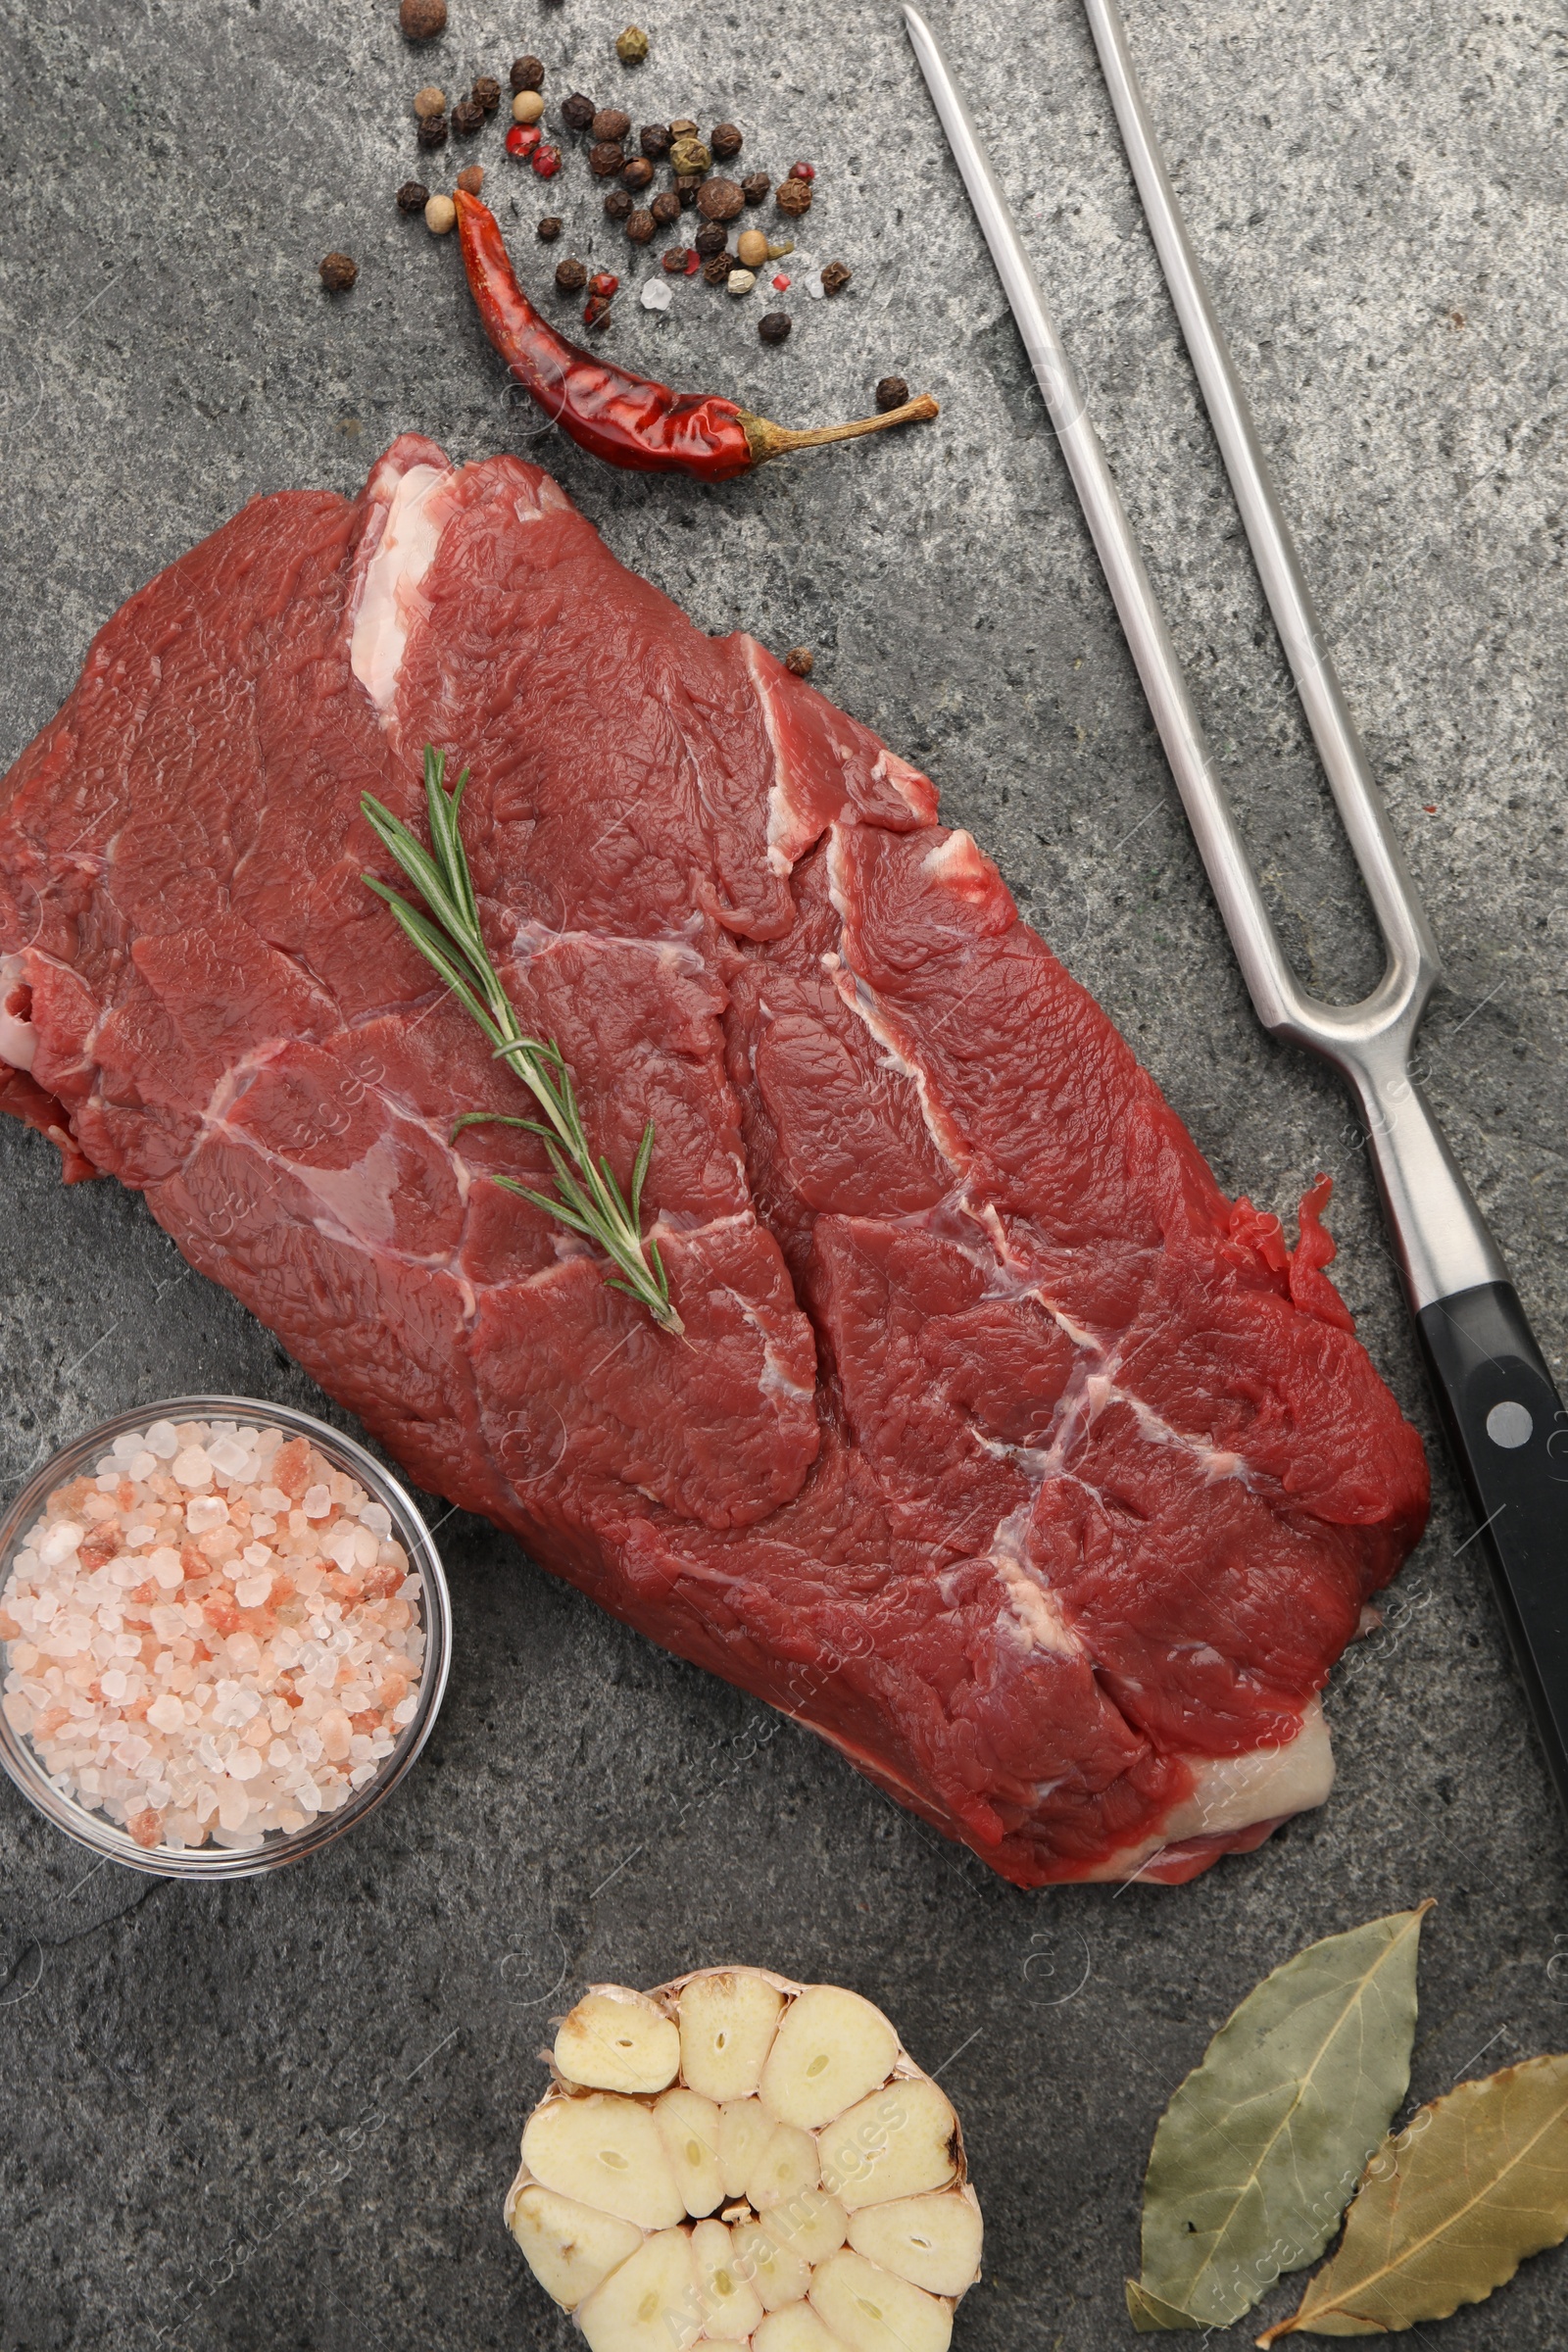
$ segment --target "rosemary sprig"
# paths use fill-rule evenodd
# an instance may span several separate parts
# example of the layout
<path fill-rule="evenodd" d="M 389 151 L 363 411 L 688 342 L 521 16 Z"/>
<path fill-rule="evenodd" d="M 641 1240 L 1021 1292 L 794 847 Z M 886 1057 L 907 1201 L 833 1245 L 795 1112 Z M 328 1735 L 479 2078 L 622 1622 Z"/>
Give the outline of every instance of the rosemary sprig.
<path fill-rule="evenodd" d="M 642 1237 L 639 1206 L 656 1138 L 653 1120 L 644 1129 L 633 1167 L 628 1200 L 605 1157 L 594 1160 L 582 1124 L 570 1070 L 554 1041 L 524 1035 L 485 946 L 458 816 L 470 770 L 465 767 L 451 791 L 445 787 L 445 754 L 425 746 L 424 774 L 431 846 L 430 852 L 372 795 L 362 796 L 362 809 L 370 827 L 424 900 L 427 915 L 370 874 L 362 878 L 389 906 L 405 934 L 434 967 L 489 1039 L 493 1050 L 528 1087 L 544 1113 L 543 1120 L 477 1111 L 456 1119 L 453 1134 L 471 1123 L 492 1122 L 519 1127 L 542 1138 L 559 1192 L 552 1198 L 501 1174 L 492 1179 L 601 1248 L 618 1271 L 604 1278 L 641 1302 L 661 1327 L 680 1336 L 683 1330 L 655 1239 Z"/>

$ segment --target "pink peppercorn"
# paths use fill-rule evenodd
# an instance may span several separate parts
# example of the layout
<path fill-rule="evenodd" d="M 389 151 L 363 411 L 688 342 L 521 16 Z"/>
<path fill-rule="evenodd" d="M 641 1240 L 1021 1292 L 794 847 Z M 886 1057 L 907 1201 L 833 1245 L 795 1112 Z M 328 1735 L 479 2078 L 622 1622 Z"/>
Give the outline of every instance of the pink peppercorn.
<path fill-rule="evenodd" d="M 688 252 L 685 264 L 684 274 L 689 276 L 696 273 L 702 267 L 702 257 L 693 249 Z"/>
<path fill-rule="evenodd" d="M 788 289 L 792 281 L 788 274 L 781 272 L 772 277 L 771 284 L 774 290 L 781 292 Z"/>
<path fill-rule="evenodd" d="M 594 274 L 589 281 L 589 289 L 591 296 L 605 300 L 609 300 L 618 291 L 620 282 L 618 276 L 606 270 Z"/>
<path fill-rule="evenodd" d="M 536 147 L 531 157 L 531 166 L 536 175 L 546 179 L 554 176 L 561 170 L 562 158 L 560 149 L 552 144 L 545 143 Z"/>
<path fill-rule="evenodd" d="M 791 166 L 788 176 L 808 182 L 813 181 L 816 174 L 814 166 L 806 161 L 798 161 Z"/>
<path fill-rule="evenodd" d="M 612 305 L 608 298 L 595 295 L 586 304 L 583 313 L 583 318 L 586 325 L 594 329 L 601 328 L 611 315 Z"/>
<path fill-rule="evenodd" d="M 525 124 L 517 122 L 506 134 L 505 145 L 508 153 L 520 160 L 526 158 L 539 146 L 542 134 L 536 124 Z"/>

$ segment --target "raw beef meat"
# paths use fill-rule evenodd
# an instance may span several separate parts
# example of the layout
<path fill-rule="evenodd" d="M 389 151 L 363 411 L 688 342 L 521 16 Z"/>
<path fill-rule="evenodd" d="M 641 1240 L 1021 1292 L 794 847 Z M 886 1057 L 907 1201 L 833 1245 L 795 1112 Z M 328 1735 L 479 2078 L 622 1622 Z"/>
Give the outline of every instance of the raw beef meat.
<path fill-rule="evenodd" d="M 1326 1793 L 1332 1769 L 1317 1694 L 1362 1612 L 1422 1530 L 1425 1461 L 1322 1269 L 1332 1252 L 1310 1195 L 1291 1252 L 1275 1220 L 1229 1199 L 1125 1043 L 1031 930 L 969 835 L 940 828 L 932 785 L 743 635 L 712 642 L 615 560 L 548 475 L 508 456 L 454 470 L 434 445 L 405 436 L 354 501 L 309 492 L 259 500 L 126 604 L 98 636 L 71 701 L 10 772 L 0 815 L 0 1054 L 15 1071 L 0 1099 L 60 1145 L 69 1177 L 95 1167 L 137 1189 L 194 1265 L 234 1292 L 426 1488 L 495 1521 L 612 1612 L 819 1731 L 885 1789 L 1018 1882 L 1192 1874 Z M 473 765 L 464 820 L 489 935 L 524 1021 L 556 1036 L 575 1072 L 588 1129 L 624 1176 L 645 1119 L 658 1122 L 648 1198 L 690 1345 L 659 1332 L 576 1242 L 487 1175 L 549 1182 L 532 1141 L 501 1126 L 450 1133 L 456 1112 L 526 1105 L 360 879 L 375 849 L 358 807 L 367 788 L 415 820 L 426 740 Z"/>

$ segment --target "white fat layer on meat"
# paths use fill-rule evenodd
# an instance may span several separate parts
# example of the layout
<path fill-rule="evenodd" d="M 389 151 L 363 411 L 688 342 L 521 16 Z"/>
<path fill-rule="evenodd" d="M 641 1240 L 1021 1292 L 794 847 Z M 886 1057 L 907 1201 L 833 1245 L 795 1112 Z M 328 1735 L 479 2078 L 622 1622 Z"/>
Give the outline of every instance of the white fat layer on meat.
<path fill-rule="evenodd" d="M 760 1395 L 802 1400 L 815 1396 L 814 1362 L 811 1378 L 804 1383 L 793 1380 L 777 1355 L 760 1317 L 753 1303 L 731 1285 L 716 1286 L 737 1307 L 743 1319 L 761 1345 L 763 1362 L 757 1386 Z M 749 1210 L 713 1220 L 712 1224 L 755 1222 L 753 1212 Z M 690 1239 L 690 1233 L 679 1228 L 667 1228 L 662 1216 L 657 1230 L 682 1231 L 682 1239 Z"/>
<path fill-rule="evenodd" d="M 961 1176 L 966 1172 L 970 1160 L 961 1136 L 955 1123 L 944 1114 L 932 1091 L 924 1068 L 906 1058 L 870 987 L 838 956 L 824 955 L 822 960 L 842 1001 L 869 1032 L 882 1051 L 883 1066 L 913 1085 L 927 1134 L 941 1157 Z"/>
<path fill-rule="evenodd" d="M 743 634 L 738 640 L 762 716 L 771 754 L 773 774 L 767 795 L 766 862 L 774 876 L 786 877 L 814 835 L 799 806 L 794 802 L 770 687 L 758 661 L 761 650 L 752 638 Z"/>
<path fill-rule="evenodd" d="M 1141 1435 L 1151 1445 L 1174 1446 L 1186 1452 L 1201 1470 L 1206 1484 L 1235 1479 L 1250 1486 L 1250 1475 L 1243 1456 L 1232 1450 L 1215 1447 L 1200 1439 L 1174 1428 L 1129 1391 L 1122 1390 L 1110 1379 L 1105 1401 L 1123 1401 L 1135 1414 Z"/>
<path fill-rule="evenodd" d="M 521 969 L 535 959 L 574 946 L 586 946 L 597 953 L 612 947 L 650 956 L 662 971 L 701 979 L 710 977 L 708 965 L 694 938 L 679 931 L 646 935 L 552 928 L 531 917 L 519 917 L 513 920 L 510 938 L 510 961 Z M 700 928 L 701 915 L 694 922 Z"/>
<path fill-rule="evenodd" d="M 342 1168 L 325 1168 L 299 1162 L 289 1162 L 295 1176 L 323 1204 L 328 1216 L 313 1220 L 325 1238 L 383 1248 L 393 1240 L 396 1229 L 395 1200 L 399 1183 L 399 1154 L 393 1134 L 384 1131 L 359 1159 Z"/>
<path fill-rule="evenodd" d="M 760 1392 L 765 1396 L 780 1396 L 800 1401 L 813 1397 L 815 1393 L 814 1379 L 804 1383 L 792 1380 L 778 1359 L 770 1343 L 764 1342 L 764 1365 L 758 1384 Z"/>
<path fill-rule="evenodd" d="M 1081 1641 L 1067 1624 L 1055 1596 L 1027 1566 L 1024 1555 L 1031 1508 L 1025 1503 L 1006 1516 L 998 1525 L 988 1556 L 1007 1595 L 1014 1631 L 1026 1650 L 1043 1650 L 1076 1661 L 1087 1654 Z"/>
<path fill-rule="evenodd" d="M 891 784 L 920 825 L 929 825 L 935 821 L 937 797 L 928 777 L 883 746 L 872 767 L 873 779 Z"/>
<path fill-rule="evenodd" d="M 1201 1838 L 1231 1835 L 1264 1821 L 1287 1817 L 1324 1803 L 1333 1788 L 1335 1770 L 1330 1734 L 1319 1699 L 1314 1696 L 1301 1708 L 1299 1732 L 1289 1742 L 1268 1744 L 1237 1756 L 1194 1761 L 1196 1785 L 1191 1794 L 1172 1810 L 1153 1837 L 1108 1856 L 1088 1875 L 1094 1881 L 1121 1881 L 1137 1876 L 1166 1848 Z"/>
<path fill-rule="evenodd" d="M 1286 1744 L 1266 1746 L 1238 1756 L 1207 1759 L 1196 1768 L 1198 1784 L 1190 1797 L 1173 1811 L 1162 1828 L 1166 1843 L 1205 1835 L 1230 1833 L 1270 1818 L 1314 1807 L 1326 1801 L 1336 1777 L 1331 1738 L 1320 1700 L 1313 1696 L 1302 1709 L 1298 1734 Z"/>
<path fill-rule="evenodd" d="M 845 1005 L 860 1020 L 882 1051 L 885 1067 L 913 1084 L 927 1133 L 940 1155 L 960 1175 L 966 1171 L 969 1157 L 958 1130 L 935 1100 L 926 1071 L 905 1054 L 869 985 L 855 971 L 845 953 L 842 931 L 839 952 L 825 954 L 821 960 Z M 843 924 L 849 918 L 843 862 L 844 828 L 836 824 L 829 828 L 827 870 L 830 899 Z"/>
<path fill-rule="evenodd" d="M 390 717 L 410 629 L 423 608 L 417 591 L 436 554 L 445 515 L 438 492 L 452 474 L 427 464 L 411 467 L 399 477 L 391 496 L 381 537 L 363 573 L 351 640 L 351 667 L 384 720 Z"/>
<path fill-rule="evenodd" d="M 16 988 L 26 983 L 23 956 L 14 954 L 0 957 L 0 1059 L 15 1069 L 28 1072 L 32 1070 L 37 1045 L 37 1035 L 30 1021 L 4 1009 L 6 1000 Z"/>
<path fill-rule="evenodd" d="M 966 880 L 981 882 L 989 880 L 990 866 L 971 835 L 963 829 L 956 829 L 925 855 L 920 863 L 924 872 L 951 883 Z"/>

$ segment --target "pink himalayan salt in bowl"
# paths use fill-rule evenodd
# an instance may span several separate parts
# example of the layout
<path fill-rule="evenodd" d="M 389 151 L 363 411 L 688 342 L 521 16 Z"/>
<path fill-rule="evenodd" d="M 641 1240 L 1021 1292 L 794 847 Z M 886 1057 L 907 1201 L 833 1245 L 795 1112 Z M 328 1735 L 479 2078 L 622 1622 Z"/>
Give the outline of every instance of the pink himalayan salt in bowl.
<path fill-rule="evenodd" d="M 53 1456 L 0 1520 L 0 1764 L 42 1813 L 93 1850 L 143 1872 L 184 1878 L 249 1876 L 317 1849 L 366 1816 L 407 1772 L 428 1736 L 444 1691 L 450 1655 L 450 1606 L 443 1571 L 426 1526 L 407 1494 L 365 1449 L 308 1414 L 241 1398 L 188 1397 L 136 1408 L 101 1425 Z"/>

